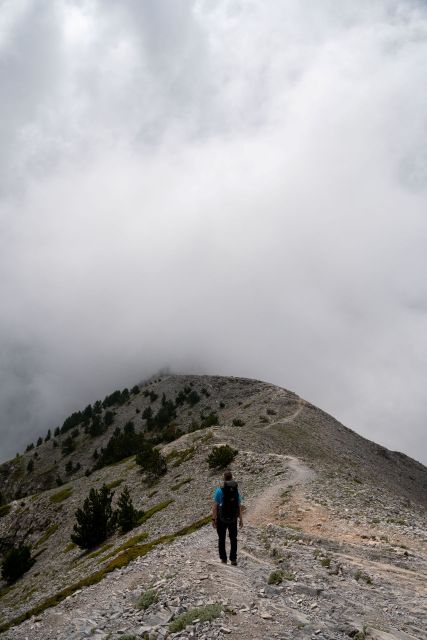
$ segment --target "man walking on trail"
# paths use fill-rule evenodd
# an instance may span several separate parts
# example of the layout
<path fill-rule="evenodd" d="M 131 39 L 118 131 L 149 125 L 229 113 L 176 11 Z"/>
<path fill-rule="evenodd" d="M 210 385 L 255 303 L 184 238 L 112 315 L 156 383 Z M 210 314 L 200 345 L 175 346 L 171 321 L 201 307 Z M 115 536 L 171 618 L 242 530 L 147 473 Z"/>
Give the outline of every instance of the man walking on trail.
<path fill-rule="evenodd" d="M 238 489 L 238 484 L 234 481 L 230 470 L 224 471 L 224 482 L 223 487 L 217 487 L 214 493 L 212 511 L 212 526 L 217 529 L 218 537 L 218 550 L 221 561 L 225 564 L 227 563 L 227 556 L 225 543 L 227 530 L 229 534 L 231 548 L 229 558 L 232 565 L 237 566 L 237 521 L 239 518 L 239 526 L 243 528 L 243 521 L 241 511 L 241 498 Z"/>

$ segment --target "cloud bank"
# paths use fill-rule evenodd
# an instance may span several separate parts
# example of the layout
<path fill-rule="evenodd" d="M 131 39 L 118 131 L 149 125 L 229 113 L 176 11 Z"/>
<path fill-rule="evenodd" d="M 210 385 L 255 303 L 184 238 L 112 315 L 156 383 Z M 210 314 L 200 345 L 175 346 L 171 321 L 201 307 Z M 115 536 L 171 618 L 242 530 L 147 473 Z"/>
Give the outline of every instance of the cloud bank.
<path fill-rule="evenodd" d="M 364 435 L 427 463 L 425 380 L 427 376 L 427 84 L 427 4 L 414 0 L 333 1 L 291 0 L 264 3 L 257 0 L 158 0 L 113 2 L 89 0 L 5 0 L 0 7 L 0 247 L 0 459 L 5 459 L 79 408 L 118 387 L 132 384 L 166 365 L 177 371 L 257 377 L 290 388 Z"/>

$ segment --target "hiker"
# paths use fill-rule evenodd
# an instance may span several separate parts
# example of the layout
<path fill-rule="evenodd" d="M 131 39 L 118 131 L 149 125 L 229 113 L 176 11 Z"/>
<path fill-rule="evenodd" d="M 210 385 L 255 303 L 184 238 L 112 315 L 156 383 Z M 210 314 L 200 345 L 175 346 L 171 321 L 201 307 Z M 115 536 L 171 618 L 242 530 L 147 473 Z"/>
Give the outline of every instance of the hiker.
<path fill-rule="evenodd" d="M 224 472 L 224 482 L 223 487 L 217 487 L 214 493 L 212 511 L 212 526 L 217 529 L 218 537 L 218 549 L 220 558 L 223 563 L 227 565 L 227 556 L 225 543 L 227 530 L 229 534 L 231 548 L 229 557 L 232 565 L 237 566 L 237 521 L 239 518 L 239 526 L 243 528 L 243 522 L 240 505 L 241 501 L 237 482 L 233 480 L 232 473 L 229 469 Z"/>

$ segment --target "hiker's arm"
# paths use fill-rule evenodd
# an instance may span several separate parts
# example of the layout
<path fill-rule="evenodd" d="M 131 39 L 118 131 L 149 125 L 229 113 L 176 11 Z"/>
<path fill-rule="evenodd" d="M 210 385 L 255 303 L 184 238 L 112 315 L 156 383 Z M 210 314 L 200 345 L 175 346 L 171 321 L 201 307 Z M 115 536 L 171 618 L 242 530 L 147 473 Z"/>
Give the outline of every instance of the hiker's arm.
<path fill-rule="evenodd" d="M 218 508 L 218 504 L 214 501 L 212 505 L 212 525 L 215 529 L 216 528 L 217 520 Z"/>
<path fill-rule="evenodd" d="M 240 502 L 239 501 L 238 509 L 239 527 L 242 528 L 243 526 L 242 509 Z"/>

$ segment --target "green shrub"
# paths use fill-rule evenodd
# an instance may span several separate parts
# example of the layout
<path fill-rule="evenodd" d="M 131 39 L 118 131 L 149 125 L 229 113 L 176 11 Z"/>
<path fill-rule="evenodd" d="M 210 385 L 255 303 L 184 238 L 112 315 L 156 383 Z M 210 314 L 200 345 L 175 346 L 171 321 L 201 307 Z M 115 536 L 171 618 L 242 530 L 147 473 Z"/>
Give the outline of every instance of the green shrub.
<path fill-rule="evenodd" d="M 242 420 L 238 418 L 234 418 L 232 422 L 233 426 L 240 427 L 245 425 L 245 422 Z"/>
<path fill-rule="evenodd" d="M 178 616 L 178 617 L 169 624 L 169 630 L 171 633 L 175 633 L 184 629 L 187 625 L 192 624 L 193 621 L 197 619 L 203 622 L 210 621 L 218 617 L 222 611 L 222 605 L 216 602 L 215 604 L 207 605 L 203 607 L 198 607 L 187 611 Z"/>
<path fill-rule="evenodd" d="M 331 558 L 327 557 L 324 557 L 320 559 L 320 561 L 321 565 L 326 568 L 330 568 L 331 562 Z"/>
<path fill-rule="evenodd" d="M 32 473 L 34 469 L 34 462 L 31 458 L 31 460 L 29 460 L 27 467 L 27 471 L 28 473 Z"/>
<path fill-rule="evenodd" d="M 271 585 L 278 585 L 282 583 L 283 581 L 283 571 L 279 570 L 274 570 L 270 575 L 268 579 L 268 584 Z"/>
<path fill-rule="evenodd" d="M 211 412 L 206 416 L 202 416 L 201 424 L 201 428 L 208 428 L 219 424 L 219 420 L 218 416 L 215 412 Z"/>
<path fill-rule="evenodd" d="M 268 584 L 275 585 L 273 584 L 277 585 L 284 581 L 285 580 L 291 581 L 295 580 L 295 575 L 289 572 L 281 570 L 276 570 L 271 573 L 268 579 Z"/>
<path fill-rule="evenodd" d="M 30 547 L 24 545 L 16 548 L 15 547 L 9 550 L 6 554 L 3 562 L 1 576 L 9 585 L 14 582 L 32 567 L 35 561 L 31 556 Z"/>
<path fill-rule="evenodd" d="M 210 468 L 223 468 L 229 465 L 234 459 L 238 453 L 238 450 L 234 449 L 228 445 L 223 445 L 216 447 L 212 450 L 207 459 Z"/>
<path fill-rule="evenodd" d="M 358 581 L 362 580 L 366 582 L 366 584 L 371 585 L 372 583 L 372 578 L 367 574 L 359 569 L 354 573 L 354 578 Z"/>
<path fill-rule="evenodd" d="M 147 589 L 140 597 L 137 603 L 137 608 L 145 610 L 151 605 L 158 602 L 158 594 L 156 590 L 152 589 Z"/>
<path fill-rule="evenodd" d="M 136 526 L 140 515 L 138 511 L 134 506 L 127 486 L 125 486 L 119 498 L 117 505 L 117 522 L 122 533 L 128 532 Z"/>
<path fill-rule="evenodd" d="M 73 532 L 70 539 L 83 549 L 90 549 L 105 541 L 114 530 L 116 523 L 116 514 L 113 512 L 111 504 L 113 495 L 109 489 L 105 485 L 98 491 L 92 488 L 88 496 L 83 503 L 83 507 L 78 509 L 75 514 L 77 522 L 74 525 Z"/>

